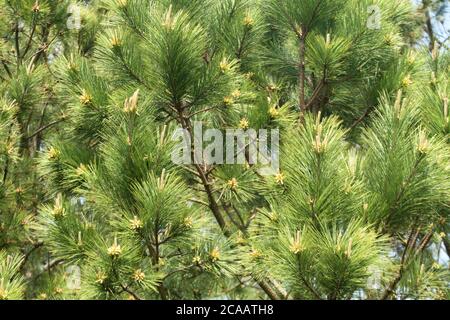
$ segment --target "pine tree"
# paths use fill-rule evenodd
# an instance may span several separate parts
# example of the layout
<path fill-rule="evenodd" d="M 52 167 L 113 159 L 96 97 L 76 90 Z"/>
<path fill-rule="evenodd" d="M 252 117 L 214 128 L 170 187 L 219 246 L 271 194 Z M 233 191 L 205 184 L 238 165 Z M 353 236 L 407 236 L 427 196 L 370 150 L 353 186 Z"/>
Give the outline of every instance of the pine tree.
<path fill-rule="evenodd" d="M 425 11 L 408 1 L 299 0 L 103 0 L 81 5 L 81 29 L 63 32 L 69 13 L 67 1 L 55 5 L 50 1 L 4 1 L 10 25 L 4 30 L 5 48 L 15 44 L 15 51 L 5 51 L 0 120 L 0 166 L 5 177 L 0 192 L 0 298 L 149 299 L 263 298 L 278 299 L 448 299 L 449 213 L 449 53 L 445 43 L 439 42 L 416 15 Z M 173 163 L 174 131 L 181 127 L 190 140 L 188 158 L 196 160 L 195 133 L 197 122 L 224 134 L 229 129 L 280 129 L 280 169 L 268 176 L 261 173 L 262 166 L 249 160 L 250 141 L 244 149 L 245 164 Z M 48 56 L 50 44 L 58 42 L 66 49 Z M 428 31 L 429 43 L 422 44 L 422 26 Z M 25 22 L 16 19 L 17 11 Z"/>
<path fill-rule="evenodd" d="M 4 0 L 0 1 L 1 37 L 0 44 L 1 78 L 0 91 L 0 247 L 1 253 L 0 264 L 4 266 L 0 273 L 3 280 L 0 284 L 0 298 L 5 299 L 36 296 L 42 278 L 46 277 L 40 266 L 48 263 L 48 250 L 31 234 L 30 224 L 37 215 L 41 204 L 46 201 L 45 185 L 36 168 L 36 159 L 40 151 L 45 150 L 48 138 L 66 118 L 65 109 L 60 107 L 61 102 L 54 89 L 57 79 L 53 76 L 52 65 L 58 57 L 71 52 L 78 33 L 83 34 L 84 30 L 73 30 L 68 28 L 75 17 L 70 16 L 70 1 Z M 9 284 L 7 279 L 15 271 L 19 271 L 23 275 L 27 275 L 29 286 L 25 287 L 21 281 L 15 279 Z M 83 38 L 87 44 L 80 43 L 74 51 L 89 52 L 89 34 L 84 34 Z M 47 279 L 43 285 L 47 288 Z"/>

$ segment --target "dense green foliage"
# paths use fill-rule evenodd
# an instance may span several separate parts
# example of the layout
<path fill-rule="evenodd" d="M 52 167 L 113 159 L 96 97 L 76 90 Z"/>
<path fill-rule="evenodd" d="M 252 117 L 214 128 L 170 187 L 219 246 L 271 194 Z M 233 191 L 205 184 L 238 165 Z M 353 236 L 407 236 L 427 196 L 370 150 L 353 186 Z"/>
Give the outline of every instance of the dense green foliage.
<path fill-rule="evenodd" d="M 204 299 L 208 298 L 317 299 L 449 299 L 450 163 L 448 98 L 450 91 L 450 55 L 447 42 L 434 35 L 430 14 L 444 10 L 442 1 L 424 1 L 420 7 L 407 0 L 95 0 L 73 6 L 66 0 L 0 0 L 1 37 L 0 104 L 0 299 Z M 201 121 L 206 128 L 280 129 L 280 171 L 262 176 L 260 164 L 209 164 L 177 165 L 171 160 L 173 131 L 180 126 L 193 137 L 194 121 Z M 380 18 L 375 28 L 368 22 Z M 73 28 L 79 16 L 80 28 Z"/>

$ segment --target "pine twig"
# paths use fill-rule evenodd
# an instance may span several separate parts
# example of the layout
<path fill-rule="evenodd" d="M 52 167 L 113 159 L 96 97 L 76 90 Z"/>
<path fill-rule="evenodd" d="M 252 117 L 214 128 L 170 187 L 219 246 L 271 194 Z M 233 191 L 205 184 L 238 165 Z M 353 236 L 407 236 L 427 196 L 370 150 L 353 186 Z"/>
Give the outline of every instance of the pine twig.
<path fill-rule="evenodd" d="M 36 131 L 30 135 L 26 138 L 28 140 L 39 134 L 45 130 L 51 127 L 64 121 L 65 121 L 66 118 L 64 116 L 63 118 L 56 120 L 40 128 Z"/>
<path fill-rule="evenodd" d="M 29 258 L 33 252 L 43 246 L 44 244 L 43 242 L 39 242 L 35 244 L 34 244 L 32 248 L 26 253 L 21 264 L 20 268 L 21 272 L 24 268 Z"/>
<path fill-rule="evenodd" d="M 371 106 L 369 107 L 368 107 L 360 117 L 354 121 L 352 125 L 350 126 L 349 130 L 352 130 L 357 126 L 369 115 L 372 108 Z"/>
<path fill-rule="evenodd" d="M 299 96 L 300 112 L 301 114 L 300 117 L 302 121 L 306 111 L 305 96 L 305 71 L 306 73 L 305 67 L 305 63 L 306 40 L 305 42 L 306 35 L 303 29 L 302 27 L 302 29 L 299 40 L 299 73 L 298 77 L 299 81 Z"/>
<path fill-rule="evenodd" d="M 134 299 L 138 300 L 142 300 L 135 292 L 130 289 L 129 288 L 129 287 L 122 284 L 121 283 L 121 288 L 126 292 L 130 294 Z"/>
<path fill-rule="evenodd" d="M 10 79 L 11 77 L 12 79 L 12 74 L 8 66 L 4 60 L 2 60 L 2 64 Z"/>
<path fill-rule="evenodd" d="M 22 59 L 23 59 L 31 47 L 31 43 L 36 29 L 36 19 L 35 14 L 33 14 L 32 25 L 31 33 L 30 34 L 26 45 L 24 50 L 22 54 Z"/>

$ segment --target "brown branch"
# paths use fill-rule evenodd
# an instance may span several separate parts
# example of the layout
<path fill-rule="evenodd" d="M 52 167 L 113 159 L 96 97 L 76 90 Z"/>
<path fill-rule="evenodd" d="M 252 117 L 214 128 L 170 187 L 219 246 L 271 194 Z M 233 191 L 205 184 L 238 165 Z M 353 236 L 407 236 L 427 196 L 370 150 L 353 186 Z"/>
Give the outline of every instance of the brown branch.
<path fill-rule="evenodd" d="M 188 118 L 192 117 L 198 114 L 212 110 L 218 108 L 215 106 L 211 107 L 210 107 L 197 111 L 192 113 L 188 115 Z"/>
<path fill-rule="evenodd" d="M 183 272 L 190 269 L 190 266 L 186 267 L 174 270 L 170 272 L 163 277 L 163 279 L 166 279 L 175 274 L 181 272 Z"/>
<path fill-rule="evenodd" d="M 434 225 L 433 225 L 430 230 L 425 236 L 420 243 L 418 247 L 418 248 L 417 252 L 421 252 L 425 250 L 425 249 L 429 243 L 431 239 L 434 232 Z"/>
<path fill-rule="evenodd" d="M 54 259 L 56 260 L 50 261 L 43 267 L 43 271 L 35 276 L 33 279 L 33 281 L 35 281 L 40 277 L 47 272 L 49 272 L 55 267 L 63 263 L 63 260 L 61 259 Z"/>
<path fill-rule="evenodd" d="M 51 40 L 47 43 L 48 37 L 48 33 L 47 29 L 44 29 L 42 43 L 40 47 L 31 57 L 30 61 L 30 65 L 32 65 L 36 63 L 40 58 L 41 56 L 57 38 L 59 34 L 57 33 L 55 34 Z"/>
<path fill-rule="evenodd" d="M 199 204 L 204 205 L 204 206 L 209 207 L 209 204 L 201 200 L 193 198 L 190 198 L 189 201 Z"/>
<path fill-rule="evenodd" d="M 315 101 L 317 98 L 320 92 L 320 91 L 323 87 L 325 83 L 325 80 L 323 79 L 321 79 L 319 83 L 316 88 L 315 88 L 311 97 L 305 107 L 305 110 L 308 110 Z"/>
<path fill-rule="evenodd" d="M 3 185 L 6 184 L 6 180 L 8 175 L 10 160 L 10 158 L 7 154 L 6 158 L 3 175 L 2 182 L 3 180 Z M 13 128 L 13 124 L 11 124 L 9 128 L 8 136 L 6 141 L 6 145 L 8 145 L 10 143 L 12 130 Z"/>
<path fill-rule="evenodd" d="M 31 32 L 29 36 L 28 40 L 23 53 L 22 54 L 22 59 L 23 59 L 31 47 L 31 43 L 36 29 L 36 24 L 35 19 L 36 19 L 35 15 L 33 15 L 32 26 Z"/>
<path fill-rule="evenodd" d="M 128 288 L 128 286 L 126 286 L 122 284 L 121 283 L 121 288 L 126 292 L 130 294 L 134 299 L 138 300 L 142 300 L 137 294 Z"/>
<path fill-rule="evenodd" d="M 448 256 L 450 257 L 450 242 L 447 237 L 446 235 L 442 240 Z"/>
<path fill-rule="evenodd" d="M 278 297 L 274 290 L 268 285 L 266 281 L 262 280 L 260 280 L 256 282 L 258 283 L 258 284 L 261 288 L 270 298 L 270 299 L 274 300 L 278 300 Z"/>
<path fill-rule="evenodd" d="M 15 45 L 16 55 L 17 63 L 17 67 L 18 69 L 21 61 L 20 58 L 21 57 L 20 54 L 19 37 L 19 26 L 18 22 L 16 22 L 15 29 Z"/>
<path fill-rule="evenodd" d="M 430 41 L 429 44 L 429 51 L 432 52 L 434 48 L 435 42 L 435 37 L 433 28 L 431 18 L 430 12 L 428 6 L 425 2 L 424 0 L 422 2 L 424 9 L 426 21 L 426 26 L 425 30 L 428 36 Z"/>
<path fill-rule="evenodd" d="M 160 259 L 160 246 L 159 239 L 158 228 L 155 227 L 159 225 L 159 212 L 158 210 L 155 225 L 154 235 L 155 243 L 155 250 L 153 251 L 154 255 L 154 263 L 158 270 L 159 261 Z M 164 285 L 164 281 L 161 281 L 157 288 L 162 300 L 168 300 L 168 295 L 166 287 Z"/>
<path fill-rule="evenodd" d="M 243 228 L 245 229 L 245 225 L 246 225 L 245 221 L 243 219 L 242 215 L 238 209 L 237 209 L 235 205 L 232 205 L 233 210 L 235 211 L 237 216 L 238 216 L 238 218 L 240 221 Z"/>
<path fill-rule="evenodd" d="M 405 270 L 408 266 L 407 260 L 409 259 L 408 252 L 414 250 L 412 258 L 415 258 L 419 253 L 423 252 L 427 245 L 431 239 L 434 231 L 434 227 L 432 227 L 430 231 L 424 237 L 417 248 L 415 249 L 416 245 L 416 241 L 418 236 L 420 232 L 420 228 L 415 229 L 415 228 L 412 229 L 401 258 L 399 271 L 397 275 L 389 285 L 384 292 L 381 298 L 383 300 L 388 299 L 395 291 L 395 289 L 402 278 Z"/>
<path fill-rule="evenodd" d="M 61 122 L 65 121 L 65 117 L 63 117 L 63 118 L 56 120 L 40 128 L 32 134 L 26 138 L 28 140 L 39 134 L 43 131 Z"/>
<path fill-rule="evenodd" d="M 245 230 L 243 226 L 239 222 L 235 220 L 229 209 L 230 209 L 229 205 L 222 200 L 222 206 L 225 212 L 232 223 L 240 230 L 245 233 Z"/>
<path fill-rule="evenodd" d="M 21 272 L 24 268 L 29 258 L 34 251 L 43 246 L 44 243 L 43 242 L 39 242 L 35 244 L 34 244 L 32 248 L 26 253 L 20 266 L 20 267 Z"/>
<path fill-rule="evenodd" d="M 202 183 L 204 191 L 206 192 L 208 200 L 208 206 L 212 212 L 216 220 L 224 235 L 228 237 L 231 235 L 228 229 L 217 202 L 214 196 L 212 191 L 211 184 L 203 168 L 198 164 L 194 164 L 196 171 L 197 171 Z M 189 132 L 192 142 L 194 137 L 189 119 L 185 117 L 182 113 L 183 108 L 178 108 L 179 112 L 178 119 L 183 128 Z M 273 300 L 277 300 L 280 298 L 278 296 L 266 281 L 262 280 L 258 280 L 257 283 L 266 294 Z M 194 150 L 191 148 L 192 157 L 194 157 Z"/>
<path fill-rule="evenodd" d="M 2 60 L 2 64 L 3 64 L 5 70 L 10 78 L 12 78 L 12 74 L 8 66 L 4 60 Z"/>
<path fill-rule="evenodd" d="M 309 106 L 306 105 L 305 100 L 305 91 L 306 69 L 305 65 L 306 53 L 306 38 L 308 34 L 311 24 L 315 18 L 317 12 L 323 0 L 318 0 L 314 8 L 313 13 L 310 20 L 306 25 L 301 25 L 300 32 L 296 32 L 300 42 L 299 47 L 299 58 L 300 62 L 299 69 L 299 93 L 300 113 L 300 119 L 302 122 L 306 111 Z"/>
<path fill-rule="evenodd" d="M 300 275 L 300 278 L 303 283 L 307 288 L 314 296 L 316 299 L 317 300 L 323 300 L 322 298 L 317 292 L 309 283 L 304 277 Z"/>
<path fill-rule="evenodd" d="M 372 108 L 372 106 L 369 106 L 362 115 L 356 120 L 354 122 L 350 127 L 349 130 L 352 130 L 364 120 L 369 114 Z"/>
<path fill-rule="evenodd" d="M 202 183 L 204 189 L 207 195 L 209 206 L 211 210 L 223 233 L 227 236 L 229 236 L 229 232 L 226 225 L 225 221 L 221 213 L 218 205 L 213 195 L 211 187 L 210 182 L 203 169 L 199 164 L 195 163 L 195 158 L 194 160 L 194 166 Z M 183 128 L 187 130 L 191 138 L 192 144 L 193 142 L 194 136 L 190 122 L 188 118 L 186 118 L 180 111 L 179 115 L 179 119 Z M 194 157 L 194 151 L 191 147 L 192 156 Z M 182 108 L 178 108 L 178 110 L 182 110 Z"/>
<path fill-rule="evenodd" d="M 305 97 L 305 61 L 306 45 L 305 41 L 306 35 L 303 29 L 303 27 L 301 33 L 299 40 L 299 72 L 298 76 L 299 80 L 299 98 L 300 110 L 301 116 L 300 114 L 300 118 L 302 121 L 306 110 Z"/>
<path fill-rule="evenodd" d="M 242 53 L 243 53 L 245 40 L 246 40 L 249 29 L 247 26 L 244 31 L 244 33 L 239 45 L 238 49 L 236 53 L 236 57 L 239 59 L 241 59 Z"/>

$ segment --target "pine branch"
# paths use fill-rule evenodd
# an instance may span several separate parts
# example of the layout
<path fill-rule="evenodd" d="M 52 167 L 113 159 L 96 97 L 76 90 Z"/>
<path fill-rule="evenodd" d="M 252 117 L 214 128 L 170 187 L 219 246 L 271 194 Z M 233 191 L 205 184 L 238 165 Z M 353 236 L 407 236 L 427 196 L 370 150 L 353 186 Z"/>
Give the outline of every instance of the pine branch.
<path fill-rule="evenodd" d="M 305 41 L 306 37 L 305 31 L 302 28 L 299 40 L 299 73 L 298 77 L 299 85 L 299 92 L 300 114 L 300 118 L 302 122 L 306 111 L 305 98 L 305 67 L 306 49 L 306 45 Z"/>
<path fill-rule="evenodd" d="M 225 212 L 232 223 L 240 230 L 244 232 L 245 232 L 244 228 L 243 227 L 240 223 L 235 220 L 229 209 L 229 205 L 226 204 L 222 198 L 221 203 L 222 201 L 222 206 Z"/>
<path fill-rule="evenodd" d="M 190 201 L 203 205 L 207 207 L 209 207 L 209 204 L 201 200 L 193 198 L 191 198 Z"/>
<path fill-rule="evenodd" d="M 350 127 L 349 130 L 352 130 L 357 126 L 369 115 L 372 108 L 372 106 L 371 106 L 367 108 L 366 109 L 362 115 L 356 120 L 353 123 Z"/>
<path fill-rule="evenodd" d="M 39 128 L 39 129 L 30 135 L 26 138 L 28 140 L 39 134 L 44 131 L 48 129 L 49 128 L 53 127 L 53 126 L 62 122 L 66 120 L 66 118 L 65 117 L 62 117 L 62 118 L 51 122 L 44 126 Z"/>
<path fill-rule="evenodd" d="M 194 166 L 202 183 L 204 189 L 208 197 L 209 207 L 211 210 L 222 231 L 225 235 L 229 235 L 229 231 L 227 229 L 225 221 L 221 213 L 218 205 L 215 199 L 211 189 L 210 182 L 205 172 L 201 166 L 195 163 Z M 179 111 L 179 118 L 181 122 L 182 127 L 188 131 L 190 135 L 192 141 L 194 141 L 194 136 L 190 122 L 191 121 L 182 114 L 182 108 L 177 108 Z M 191 156 L 194 157 L 194 151 L 191 147 Z"/>
<path fill-rule="evenodd" d="M 380 300 L 385 300 L 395 293 L 395 290 L 398 284 L 401 280 L 404 274 L 404 272 L 408 267 L 412 260 L 418 255 L 424 251 L 427 245 L 431 239 L 434 232 L 434 224 L 428 233 L 424 237 L 421 242 L 417 246 L 416 241 L 418 236 L 420 232 L 420 228 L 415 229 L 413 228 L 408 239 L 404 250 L 402 254 L 400 263 L 400 267 L 399 271 L 397 275 L 389 285 L 384 292 Z M 409 252 L 412 257 L 407 256 Z"/>
<path fill-rule="evenodd" d="M 36 28 L 36 16 L 33 12 L 32 27 L 31 32 L 29 36 L 28 40 L 22 55 L 22 59 L 23 59 L 29 50 L 31 46 L 31 44 Z"/>
<path fill-rule="evenodd" d="M 404 249 L 401 258 L 399 271 L 397 275 L 394 279 L 389 285 L 383 294 L 381 298 L 381 300 L 385 300 L 389 298 L 394 292 L 397 285 L 401 279 L 403 275 L 407 253 L 411 250 L 411 245 L 413 249 L 414 248 L 416 241 L 416 239 L 420 230 L 418 228 L 416 232 L 414 228 L 411 231 Z"/>
<path fill-rule="evenodd" d="M 3 173 L 3 179 L 2 177 L 3 185 L 7 184 L 6 183 L 6 182 L 8 174 L 10 162 L 10 158 L 7 154 Z M 9 144 L 11 140 L 11 136 L 13 127 L 13 124 L 10 124 L 9 128 L 8 135 L 6 142 L 7 146 Z"/>
<path fill-rule="evenodd" d="M 325 82 L 325 80 L 326 79 L 322 78 L 317 86 L 314 90 L 312 95 L 305 107 L 305 110 L 308 110 L 315 102 L 320 92 L 324 86 Z"/>
<path fill-rule="evenodd" d="M 450 257 L 450 242 L 447 236 L 445 236 L 442 240 L 444 244 L 444 246 L 446 250 L 447 255 Z"/>
<path fill-rule="evenodd" d="M 21 57 L 20 53 L 19 38 L 19 24 L 20 23 L 16 22 L 15 29 L 15 35 L 14 39 L 15 43 L 16 56 L 17 64 L 17 68 L 18 70 L 20 63 L 21 65 Z"/>
<path fill-rule="evenodd" d="M 200 110 L 199 110 L 188 115 L 188 118 L 192 118 L 194 116 L 198 114 L 204 113 L 208 111 L 213 110 L 217 108 L 216 106 L 212 106 L 214 107 L 210 107 Z"/>
<path fill-rule="evenodd" d="M 236 57 L 237 59 L 241 59 L 243 53 L 244 45 L 245 42 L 249 32 L 249 28 L 246 27 L 244 31 L 244 33 L 241 40 L 240 40 L 238 49 L 236 53 Z"/>
<path fill-rule="evenodd" d="M 269 296 L 271 300 L 279 300 L 279 298 L 278 296 L 272 288 L 272 286 L 267 283 L 267 282 L 263 280 L 262 280 L 257 281 L 257 282 L 260 288 Z"/>
<path fill-rule="evenodd" d="M 425 30 L 429 38 L 429 51 L 432 52 L 434 48 L 435 44 L 435 36 L 432 24 L 430 12 L 428 5 L 428 1 L 422 0 L 422 4 L 424 9 L 425 14 L 426 24 Z"/>
<path fill-rule="evenodd" d="M 138 300 L 142 300 L 135 292 L 130 289 L 129 288 L 128 286 L 121 284 L 121 288 L 126 292 L 130 294 L 134 299 Z"/>
<path fill-rule="evenodd" d="M 209 207 L 211 210 L 224 235 L 228 237 L 231 235 L 228 229 L 219 207 L 214 196 L 211 188 L 211 184 L 205 172 L 201 166 L 197 164 L 194 164 L 202 182 L 203 187 L 207 195 L 208 199 Z M 194 138 L 189 118 L 186 118 L 183 114 L 183 108 L 177 107 L 175 108 L 179 111 L 178 118 L 181 122 L 182 127 L 188 131 L 190 135 L 192 142 Z M 278 300 L 278 296 L 276 294 L 265 281 L 258 281 L 258 283 L 262 289 L 267 293 L 270 298 Z M 191 156 L 194 157 L 194 151 L 191 146 Z"/>
<path fill-rule="evenodd" d="M 10 78 L 12 78 L 12 74 L 8 66 L 5 61 L 6 60 L 1 59 L 3 60 L 1 61 L 3 66 L 9 77 Z"/>
<path fill-rule="evenodd" d="M 38 274 L 33 278 L 33 282 L 37 280 L 39 278 L 46 273 L 50 273 L 52 269 L 60 265 L 65 261 L 61 259 L 56 259 L 52 261 L 50 261 L 43 267 L 43 271 Z"/>
<path fill-rule="evenodd" d="M 22 271 L 24 268 L 28 260 L 32 253 L 43 246 L 45 244 L 42 242 L 37 242 L 39 243 L 35 243 L 31 249 L 26 253 L 23 259 L 20 269 Z"/>
<path fill-rule="evenodd" d="M 160 252 L 159 235 L 158 233 L 159 231 L 156 227 L 154 230 L 154 235 L 153 235 L 155 243 L 153 252 L 154 256 L 154 265 L 157 266 L 159 265 L 160 257 Z M 157 288 L 162 300 L 166 300 L 168 299 L 168 295 L 166 287 L 164 285 L 164 281 L 161 281 Z M 155 220 L 156 220 L 155 225 L 158 225 L 159 221 L 159 216 L 157 216 Z"/>

